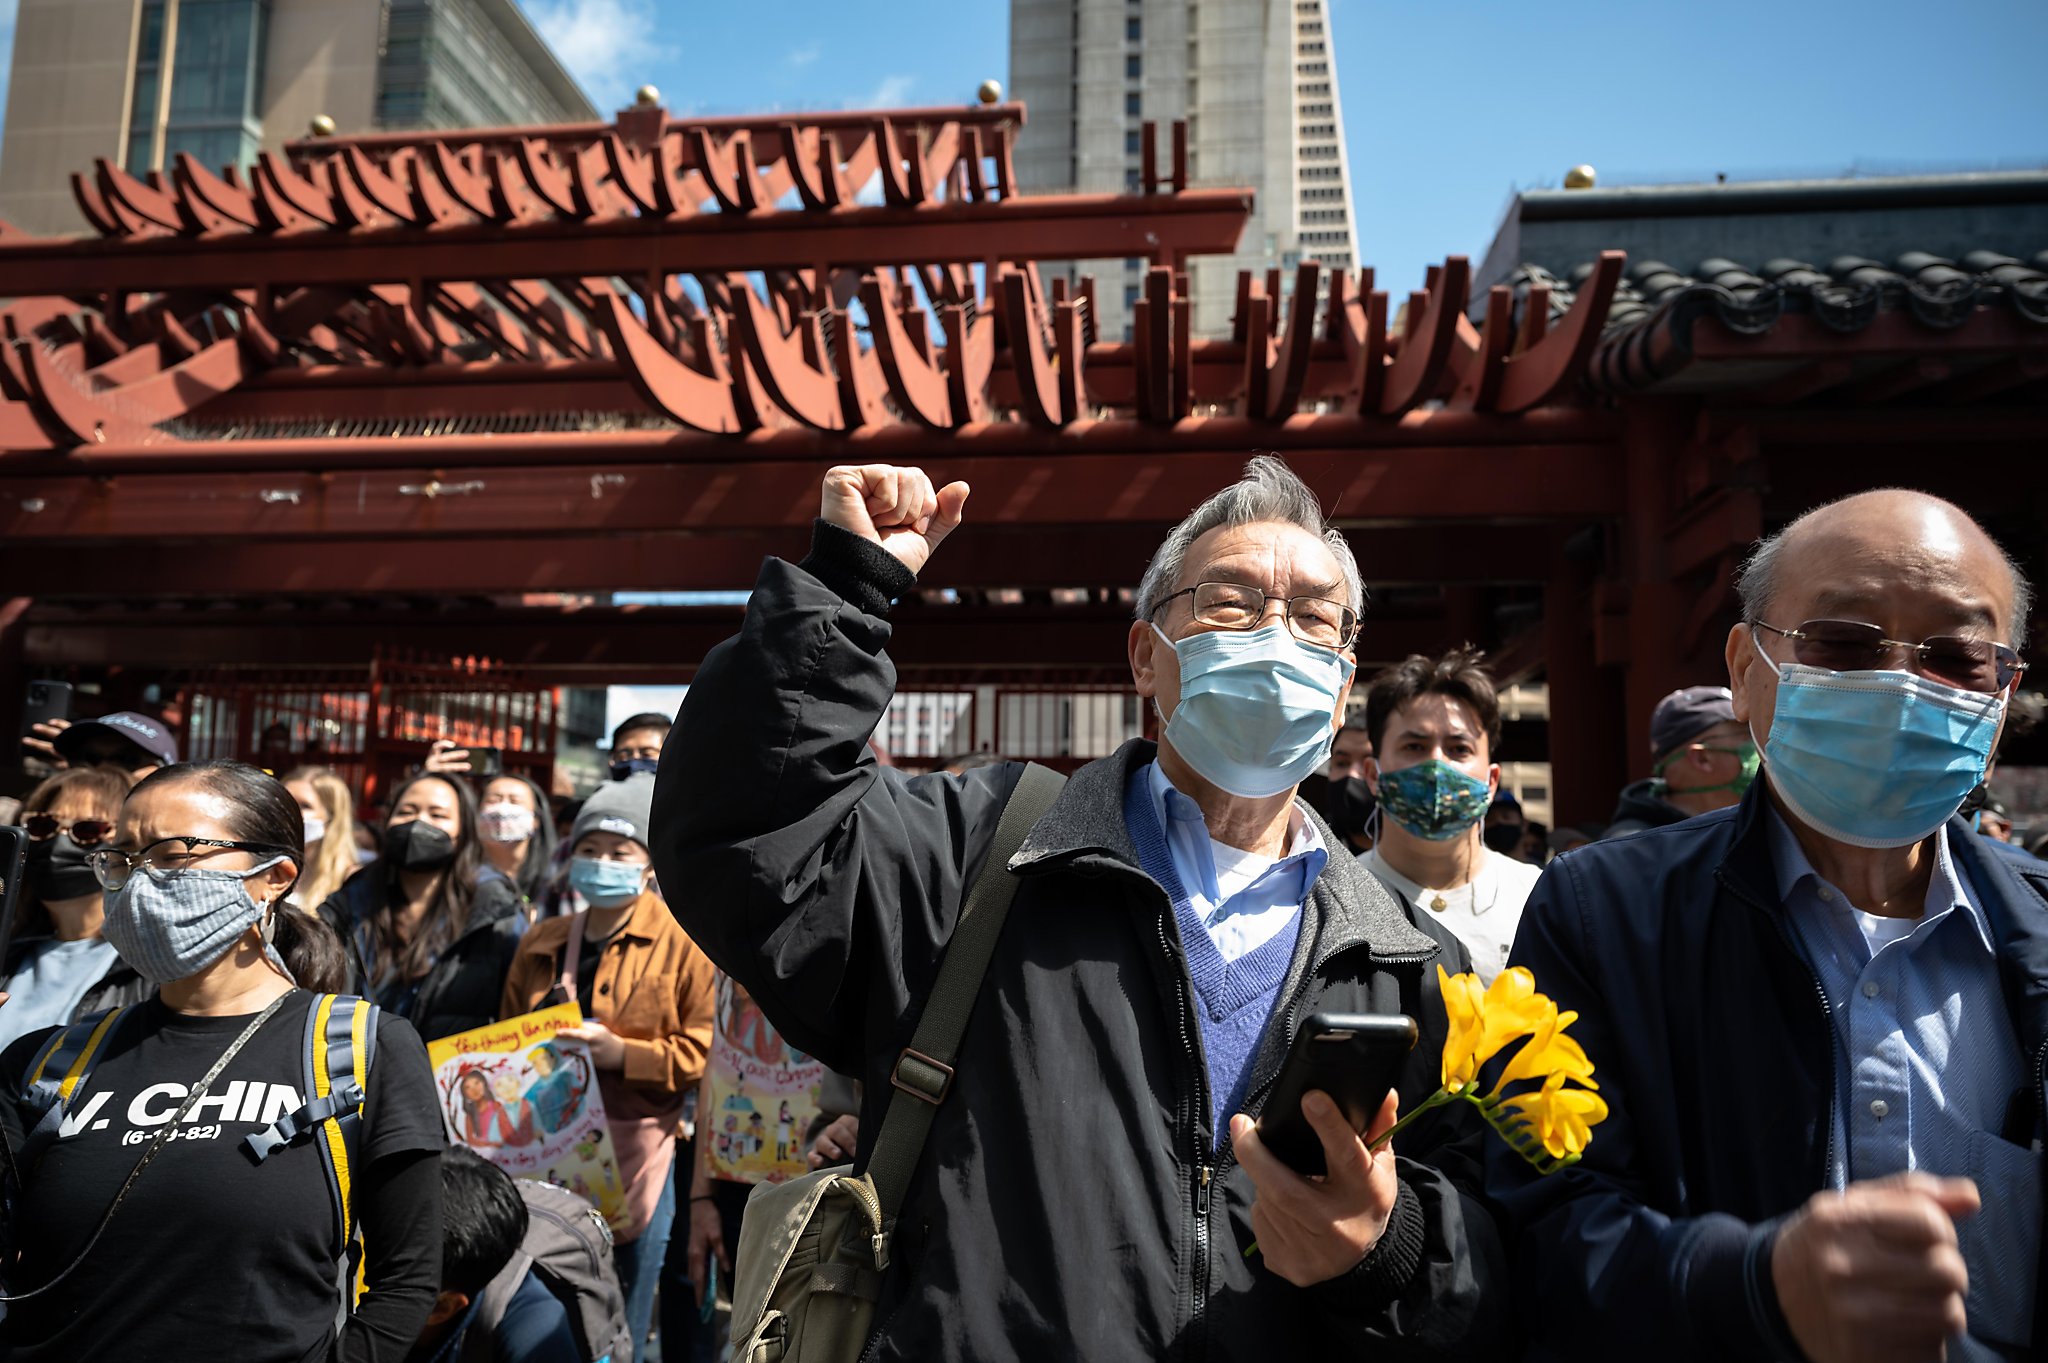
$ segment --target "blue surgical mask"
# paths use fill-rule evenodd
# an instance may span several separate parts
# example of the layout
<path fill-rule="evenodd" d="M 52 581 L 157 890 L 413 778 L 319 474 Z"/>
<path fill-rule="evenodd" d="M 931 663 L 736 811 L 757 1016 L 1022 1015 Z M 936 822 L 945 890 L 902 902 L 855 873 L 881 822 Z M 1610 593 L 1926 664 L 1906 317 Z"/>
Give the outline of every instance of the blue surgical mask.
<path fill-rule="evenodd" d="M 1165 726 L 1164 738 L 1198 775 L 1229 794 L 1261 799 L 1292 789 L 1326 760 L 1334 737 L 1333 721 L 1339 696 L 1356 667 L 1338 652 L 1299 641 L 1281 624 L 1255 630 L 1200 632 L 1170 643 L 1180 663 L 1180 700 Z"/>
<path fill-rule="evenodd" d="M 1475 778 L 1439 758 L 1391 771 L 1381 770 L 1379 784 L 1379 804 L 1386 816 L 1411 835 L 1428 841 L 1447 841 L 1465 832 L 1485 816 L 1494 795 L 1489 782 Z"/>
<path fill-rule="evenodd" d="M 571 860 L 568 879 L 571 888 L 594 908 L 605 909 L 620 907 L 636 899 L 641 893 L 647 868 L 642 864 L 580 856 Z"/>
<path fill-rule="evenodd" d="M 1930 835 L 1952 816 L 1985 775 L 2003 717 L 2003 695 L 1960 690 L 1906 671 L 1836 672 L 1794 664 L 1779 665 L 1765 656 L 1778 675 L 1772 728 L 1762 752 L 1772 787 L 1786 807 L 1812 828 L 1837 842 L 1868 848 L 1906 847 Z"/>

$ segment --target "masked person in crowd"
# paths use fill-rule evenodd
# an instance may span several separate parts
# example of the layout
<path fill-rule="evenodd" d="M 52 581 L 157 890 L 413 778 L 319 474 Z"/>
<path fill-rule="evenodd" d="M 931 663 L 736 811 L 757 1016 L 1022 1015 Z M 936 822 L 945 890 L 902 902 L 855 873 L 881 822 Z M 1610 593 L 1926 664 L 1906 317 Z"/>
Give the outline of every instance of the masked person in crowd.
<path fill-rule="evenodd" d="M 129 785 L 122 771 L 108 767 L 80 767 L 61 771 L 39 785 L 26 799 L 21 821 L 28 840 L 23 889 L 15 935 L 9 943 L 1 988 L 9 1000 L 0 1010 L 0 1048 L 31 1032 L 146 998 L 150 987 L 103 936 L 103 892 L 86 859 L 94 849 L 111 844 Z"/>
<path fill-rule="evenodd" d="M 1489 983 L 1504 968 L 1523 905 L 1540 872 L 1483 842 L 1481 824 L 1498 791 L 1499 767 L 1492 759 L 1502 729 L 1498 698 L 1478 652 L 1461 648 L 1434 659 L 1415 655 L 1377 675 L 1366 693 L 1367 724 L 1375 756 L 1367 760 L 1367 778 L 1377 795 L 1380 824 L 1373 849 L 1360 860 L 1418 918 L 1433 917 L 1461 939 L 1482 981 Z"/>
<path fill-rule="evenodd" d="M 423 1036 L 434 1040 L 495 1021 L 504 979 L 525 927 L 515 886 L 483 859 L 475 801 L 458 777 L 422 774 L 397 789 L 382 833 L 383 857 L 323 903 L 318 911 L 349 949 L 353 989 L 412 1022 Z"/>
<path fill-rule="evenodd" d="M 1746 726 L 1735 718 L 1731 690 L 1718 686 L 1697 686 L 1673 692 L 1658 702 L 1651 719 L 1652 776 L 1625 787 L 1604 838 L 1612 838 L 1677 822 L 1693 816 L 1738 804 L 1758 774 L 1761 758 Z"/>
<path fill-rule="evenodd" d="M 21 1165 L 22 1184 L 12 1204 L 1 1351 L 13 1363 L 49 1360 L 231 1358 L 244 1363 L 401 1358 L 425 1321 L 439 1280 L 441 1130 L 433 1081 L 422 1042 L 404 1019 L 380 1013 L 363 1078 L 367 1092 L 346 1184 L 330 1174 L 319 1138 L 277 1145 L 259 1163 L 244 1146 L 287 1113 L 306 1114 L 308 1011 L 329 1004 L 295 985 L 273 941 L 304 840 L 297 805 L 278 782 L 243 763 L 211 762 L 169 767 L 136 786 L 122 809 L 117 842 L 89 854 L 106 894 L 105 936 L 156 989 L 148 1000 L 108 1016 L 88 1057 L 82 1047 L 60 1109 L 39 1103 L 30 1086 L 49 1082 L 47 1045 L 72 1033 L 25 1036 L 0 1055 L 0 1124 Z M 353 1299 L 336 1197 L 345 1194 L 346 1213 L 369 1247 L 360 1300 Z M 65 1120 L 31 1139 L 45 1111 L 62 1111 Z"/>
<path fill-rule="evenodd" d="M 293 895 L 294 902 L 310 910 L 322 904 L 355 874 L 360 864 L 357 854 L 352 792 L 338 774 L 326 767 L 297 767 L 282 780 L 300 808 L 306 836 L 304 853 L 306 870 Z"/>
<path fill-rule="evenodd" d="M 1349 546 L 1283 462 L 1264 456 L 1172 530 L 1145 574 L 1126 648 L 1136 686 L 1165 720 L 1160 744 L 1138 739 L 1076 773 L 1009 863 L 1021 881 L 906 1198 L 876 1310 L 875 1358 L 937 1360 L 1313 1357 L 1479 1357 L 1497 1345 L 1506 1317 L 1498 1243 L 1486 1209 L 1456 1181 L 1477 1154 L 1478 1127 L 1443 1107 L 1375 1155 L 1322 1094 L 1301 1110 L 1321 1136 L 1330 1176 L 1314 1182 L 1282 1164 L 1252 1129 L 1299 1023 L 1318 1010 L 1411 1014 L 1424 1028 L 1398 1092 L 1411 1105 L 1436 1089 L 1444 1021 L 1435 967 L 1466 964 L 1456 938 L 1432 922 L 1420 930 L 1352 856 L 1330 854 L 1330 835 L 1294 789 L 1325 761 L 1349 691 L 1363 590 Z M 935 492 L 922 471 L 877 465 L 830 470 L 808 559 L 764 565 L 741 633 L 705 658 L 664 752 L 656 803 L 657 865 L 685 925 L 760 1004 L 790 1044 L 866 1082 L 860 1137 L 865 1158 L 968 887 L 1022 768 L 1013 762 L 954 777 L 884 778 L 865 746 L 892 699 L 889 609 L 961 518 L 965 484 Z M 1367 1135 L 1392 1125 L 1392 1094 Z"/>
<path fill-rule="evenodd" d="M 662 749 L 672 726 L 666 716 L 644 712 L 624 720 L 615 730 L 610 753 L 609 779 L 622 782 L 637 773 L 652 773 L 657 770 Z"/>
<path fill-rule="evenodd" d="M 1516 796 L 1509 790 L 1499 789 L 1485 811 L 1482 827 L 1482 840 L 1489 849 L 1518 860 L 1527 838 L 1528 824 L 1526 813 Z"/>
<path fill-rule="evenodd" d="M 1325 771 L 1305 777 L 1298 790 L 1299 797 L 1321 813 L 1347 849 L 1361 854 L 1372 846 L 1372 816 L 1377 802 L 1364 776 L 1365 765 L 1372 757 L 1372 744 L 1363 724 L 1346 723 L 1338 730 Z"/>
<path fill-rule="evenodd" d="M 1576 1020 L 1573 1033 L 1595 1059 L 1609 1114 L 1581 1163 L 1546 1180 L 1511 1155 L 1490 1159 L 1489 1185 L 1516 1227 L 1518 1290 L 1541 1360 L 1801 1358 L 1820 1363 L 2048 1358 L 2048 1302 L 2042 1302 L 2042 1058 L 2048 1047 L 2048 872 L 1996 853 L 1955 813 L 1984 773 L 2022 670 L 2029 590 L 2017 568 L 1961 509 L 1919 493 L 1888 489 L 1817 508 L 1759 545 L 1737 579 L 1744 617 L 1726 642 L 1733 712 L 1763 751 L 1762 777 L 1735 807 L 1576 851 L 1531 896 L 1513 955 Z"/>
<path fill-rule="evenodd" d="M 481 792 L 480 829 L 486 861 L 517 888 L 529 921 L 544 897 L 552 872 L 557 840 L 546 797 L 532 781 L 519 775 L 503 774 L 486 781 Z"/>
<path fill-rule="evenodd" d="M 136 712 L 118 712 L 93 720 L 76 722 L 56 720 L 36 725 L 33 734 L 23 740 L 23 750 L 51 763 L 56 768 L 100 766 L 114 766 L 126 772 L 132 786 L 162 767 L 178 762 L 178 748 L 169 726 L 158 718 Z"/>
<path fill-rule="evenodd" d="M 675 1213 L 672 1172 L 685 1097 L 702 1075 L 712 1034 L 714 967 L 684 932 L 652 886 L 649 822 L 655 780 L 651 774 L 635 773 L 601 787 L 585 803 L 570 834 L 569 880 L 588 910 L 538 923 L 525 938 L 505 985 L 501 1014 L 507 1018 L 558 1002 L 578 1002 L 587 1021 L 567 1035 L 583 1040 L 590 1049 L 623 1180 L 632 1225 L 619 1237 L 617 1260 L 634 1340 L 645 1340 Z"/>

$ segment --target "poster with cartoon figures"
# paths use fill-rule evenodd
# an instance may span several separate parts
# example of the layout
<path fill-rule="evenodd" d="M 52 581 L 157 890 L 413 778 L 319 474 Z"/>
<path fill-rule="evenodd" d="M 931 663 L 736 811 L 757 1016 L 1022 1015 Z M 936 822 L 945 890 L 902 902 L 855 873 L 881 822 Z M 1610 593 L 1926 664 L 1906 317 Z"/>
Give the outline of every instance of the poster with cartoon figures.
<path fill-rule="evenodd" d="M 748 1183 L 779 1182 L 808 1173 L 802 1142 L 818 1111 L 826 1066 L 787 1045 L 743 988 L 721 973 L 717 983 L 714 1039 L 709 1064 L 711 1111 L 698 1117 L 711 1134 L 710 1171 L 714 1177 Z"/>
<path fill-rule="evenodd" d="M 582 1022 L 581 1009 L 572 1002 L 427 1043 L 449 1135 L 518 1177 L 539 1179 L 576 1192 L 597 1207 L 616 1231 L 629 1228 L 624 1186 L 611 1143 L 591 1058 L 583 1042 L 558 1035 Z"/>

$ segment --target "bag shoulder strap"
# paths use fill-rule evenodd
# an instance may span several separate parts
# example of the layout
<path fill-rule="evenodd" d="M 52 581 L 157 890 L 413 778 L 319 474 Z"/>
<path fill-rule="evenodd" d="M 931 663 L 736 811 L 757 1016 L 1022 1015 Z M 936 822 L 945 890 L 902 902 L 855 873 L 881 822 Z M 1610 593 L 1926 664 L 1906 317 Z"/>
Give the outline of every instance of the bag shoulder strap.
<path fill-rule="evenodd" d="M 910 1045 L 900 1053 L 891 1076 L 893 1090 L 866 1172 L 873 1181 L 885 1218 L 893 1220 L 900 1210 L 937 1111 L 949 1093 L 954 1077 L 953 1063 L 1019 882 L 1007 866 L 1033 826 L 1051 807 L 1065 783 L 1065 776 L 1036 763 L 1028 764 L 1005 805 L 984 861 L 968 893 Z"/>
<path fill-rule="evenodd" d="M 58 1136 L 63 1121 L 107 1048 L 107 1042 L 123 1018 L 134 1010 L 130 1005 L 80 1019 L 59 1028 L 39 1050 L 28 1069 L 25 1095 L 29 1112 L 37 1118 L 24 1140 L 19 1160 L 24 1176 Z"/>
<path fill-rule="evenodd" d="M 244 1149 L 258 1165 L 284 1146 L 314 1142 L 329 1177 L 329 1189 L 339 1234 L 336 1256 L 342 1256 L 354 1234 L 352 1175 L 359 1163 L 362 1122 L 370 1066 L 374 1058 L 378 1006 L 352 995 L 324 995 L 308 1010 L 303 1049 L 306 1103 L 296 1111 L 282 1116 L 266 1130 L 244 1138 Z"/>

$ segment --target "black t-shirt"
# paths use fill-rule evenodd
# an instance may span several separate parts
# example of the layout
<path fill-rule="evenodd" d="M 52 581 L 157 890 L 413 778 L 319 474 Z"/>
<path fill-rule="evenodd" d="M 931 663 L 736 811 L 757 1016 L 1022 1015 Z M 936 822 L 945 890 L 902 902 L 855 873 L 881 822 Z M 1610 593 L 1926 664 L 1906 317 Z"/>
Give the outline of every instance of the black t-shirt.
<path fill-rule="evenodd" d="M 278 1150 L 258 1167 L 241 1148 L 242 1139 L 303 1104 L 305 1019 L 316 995 L 295 993 L 244 1047 L 137 1181 L 90 1255 L 49 1295 L 9 1305 L 0 1327 L 0 1352 L 12 1363 L 41 1363 L 45 1360 L 231 1358 L 241 1363 L 296 1363 L 327 1358 L 335 1347 L 337 1311 L 336 1220 L 323 1161 L 310 1142 Z M 153 997 L 107 1039 L 109 1048 L 74 1101 L 64 1132 L 26 1178 L 14 1241 L 22 1257 L 7 1279 L 14 1292 L 39 1286 L 74 1260 L 156 1132 L 251 1018 L 176 1015 Z M 422 1043 L 410 1024 L 385 1012 L 380 1019 L 355 1174 L 360 1217 L 371 1165 L 387 1157 L 444 1148 L 435 1087 Z M 24 1134 L 23 1075 L 49 1030 L 23 1037 L 0 1056 L 0 1123 L 17 1151 Z M 409 1255 L 426 1246 L 386 1245 L 385 1254 Z M 434 1224 L 410 1229 L 409 1236 L 441 1235 Z"/>

